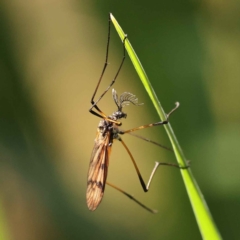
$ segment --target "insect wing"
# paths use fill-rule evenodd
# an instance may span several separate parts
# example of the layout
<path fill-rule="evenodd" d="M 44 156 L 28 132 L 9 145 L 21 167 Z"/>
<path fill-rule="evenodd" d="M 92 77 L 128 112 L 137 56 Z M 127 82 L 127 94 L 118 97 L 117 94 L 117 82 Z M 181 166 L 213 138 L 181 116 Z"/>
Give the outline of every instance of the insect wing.
<path fill-rule="evenodd" d="M 111 149 L 109 145 L 110 139 L 110 132 L 108 132 L 104 135 L 100 132 L 98 132 L 97 135 L 92 153 L 90 162 L 88 175 L 87 190 L 86 197 L 87 203 L 89 210 L 93 211 L 97 208 L 101 201 L 103 197 L 106 182 L 108 170 L 109 161 L 109 157 Z"/>

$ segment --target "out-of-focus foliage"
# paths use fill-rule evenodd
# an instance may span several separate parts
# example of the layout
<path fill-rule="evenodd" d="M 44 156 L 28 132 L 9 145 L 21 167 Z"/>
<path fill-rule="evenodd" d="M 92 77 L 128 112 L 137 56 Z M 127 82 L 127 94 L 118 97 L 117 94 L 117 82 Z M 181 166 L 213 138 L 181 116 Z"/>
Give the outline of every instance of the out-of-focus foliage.
<path fill-rule="evenodd" d="M 105 1 L 29 1 L 3 0 L 1 4 L 0 23 L 0 197 L 3 213 L 0 217 L 10 239 L 188 239 L 201 239 L 180 175 L 176 170 L 162 168 L 157 175 L 148 194 L 143 193 L 132 165 L 127 154 L 118 143 L 114 143 L 112 155 L 110 161 L 109 181 L 131 193 L 144 203 L 159 210 L 158 215 L 151 215 L 117 192 L 107 187 L 103 202 L 95 212 L 89 212 L 85 203 L 86 176 L 98 119 L 88 113 L 91 97 L 104 63 L 107 36 L 108 12 L 112 12 L 117 18 L 128 35 L 166 111 L 178 100 L 182 106 L 171 121 L 186 156 L 191 160 L 191 167 L 203 192 L 223 238 L 236 240 L 239 235 L 240 197 L 239 184 L 240 150 L 238 146 L 240 133 L 240 113 L 238 105 L 239 100 L 240 76 L 239 64 L 240 60 L 240 6 L 237 0 L 221 2 L 206 1 L 202 2 L 192 1 Z M 114 87 L 120 93 L 124 91 L 134 92 L 145 105 L 140 107 L 127 106 L 128 119 L 123 122 L 124 129 L 159 120 L 128 58 Z M 174 161 L 174 157 L 163 150 L 129 136 L 123 137 L 131 150 L 145 179 L 147 179 L 155 161 Z M 116 33 L 112 31 L 109 66 L 100 91 L 104 90 L 116 72 L 122 58 L 122 46 Z M 142 135 L 168 145 L 165 133 L 159 128 L 143 130 Z M 115 109 L 110 93 L 99 104 L 106 114 L 111 114 Z M 140 21 L 142 29 L 135 27 Z"/>

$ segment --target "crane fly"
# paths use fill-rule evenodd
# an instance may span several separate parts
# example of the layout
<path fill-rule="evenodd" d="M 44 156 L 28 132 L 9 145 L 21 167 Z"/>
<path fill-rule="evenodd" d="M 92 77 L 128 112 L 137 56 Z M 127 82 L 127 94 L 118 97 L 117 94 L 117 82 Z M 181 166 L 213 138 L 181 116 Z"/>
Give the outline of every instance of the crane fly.
<path fill-rule="evenodd" d="M 93 211 L 98 207 L 102 200 L 106 184 L 121 192 L 141 206 L 154 214 L 156 211 L 149 208 L 140 202 L 135 198 L 126 192 L 111 183 L 107 182 L 107 178 L 109 161 L 112 145 L 114 140 L 120 141 L 125 149 L 128 153 L 136 171 L 144 192 L 147 192 L 153 177 L 159 165 L 173 166 L 182 169 L 186 169 L 188 166 L 181 167 L 176 164 L 156 162 L 147 184 L 144 181 L 137 165 L 130 151 L 125 143 L 120 136 L 127 133 L 157 145 L 171 151 L 172 150 L 150 140 L 134 134 L 131 132 L 150 127 L 168 124 L 168 120 L 171 114 L 179 107 L 179 103 L 177 102 L 175 107 L 166 115 L 166 120 L 141 126 L 124 131 L 119 128 L 122 124 L 120 120 L 127 117 L 127 114 L 122 111 L 123 107 L 132 104 L 138 106 L 143 105 L 138 103 L 138 99 L 134 94 L 127 92 L 122 93 L 119 98 L 115 89 L 112 89 L 112 97 L 118 109 L 110 115 L 104 114 L 97 105 L 98 103 L 109 90 L 116 80 L 123 65 L 126 56 L 125 45 L 126 35 L 123 41 L 123 58 L 116 74 L 110 84 L 98 99 L 94 100 L 98 89 L 103 77 L 108 64 L 108 58 L 110 39 L 110 30 L 111 20 L 109 14 L 108 36 L 105 63 L 101 74 L 91 100 L 92 107 L 88 110 L 94 115 L 101 118 L 97 128 L 97 136 L 96 136 L 90 162 L 87 180 L 87 186 L 86 199 L 89 210 Z"/>

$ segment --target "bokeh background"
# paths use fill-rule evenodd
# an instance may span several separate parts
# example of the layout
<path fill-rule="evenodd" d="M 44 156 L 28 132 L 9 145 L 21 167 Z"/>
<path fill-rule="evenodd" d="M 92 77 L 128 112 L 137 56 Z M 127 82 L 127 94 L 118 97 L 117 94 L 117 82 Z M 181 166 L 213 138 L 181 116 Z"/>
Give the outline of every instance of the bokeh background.
<path fill-rule="evenodd" d="M 202 239 L 199 231 L 180 174 L 176 169 L 160 168 L 148 194 L 143 193 L 136 174 L 127 154 L 118 141 L 114 144 L 110 162 L 109 181 L 132 194 L 148 206 L 159 210 L 157 215 L 150 214 L 109 186 L 100 207 L 94 212 L 89 212 L 85 204 L 86 175 L 99 119 L 89 114 L 90 100 L 104 63 L 108 23 L 108 13 L 112 12 L 128 36 L 140 59 L 165 110 L 171 110 L 175 101 L 181 102 L 181 108 L 171 117 L 171 123 L 186 156 L 191 162 L 191 169 L 204 195 L 214 219 L 224 239 L 239 239 L 240 205 L 240 113 L 239 109 L 240 97 L 240 4 L 239 0 L 221 1 L 206 0 L 202 1 L 173 0 L 149 1 L 128 1 L 34 0 L 1 0 L 0 15 L 0 238 L 5 240 L 78 239 Z M 129 118 L 122 123 L 125 129 L 157 121 L 159 119 L 128 58 L 114 87 L 120 93 L 126 91 L 134 93 L 144 105 L 140 107 L 130 106 L 125 109 Z M 131 150 L 146 181 L 155 161 L 175 162 L 173 154 L 131 136 L 124 136 L 124 140 Z M 109 66 L 100 90 L 104 90 L 115 74 L 122 58 L 122 45 L 112 26 L 111 44 Z M 159 128 L 142 130 L 141 135 L 169 146 L 169 142 L 163 129 Z M 115 110 L 110 91 L 99 104 L 106 114 L 110 114 Z"/>

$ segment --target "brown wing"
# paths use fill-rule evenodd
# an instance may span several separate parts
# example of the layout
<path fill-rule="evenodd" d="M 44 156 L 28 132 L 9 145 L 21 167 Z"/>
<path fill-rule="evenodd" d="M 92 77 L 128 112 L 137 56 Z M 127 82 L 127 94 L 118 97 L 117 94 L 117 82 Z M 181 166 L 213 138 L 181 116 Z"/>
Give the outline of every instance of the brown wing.
<path fill-rule="evenodd" d="M 87 190 L 86 195 L 87 205 L 89 209 L 89 210 L 93 211 L 97 208 L 101 201 L 103 197 L 106 182 L 108 170 L 109 158 L 111 147 L 109 146 L 110 138 L 110 132 L 108 132 L 103 136 L 101 132 L 98 132 L 97 135 L 91 157 L 88 174 Z"/>

